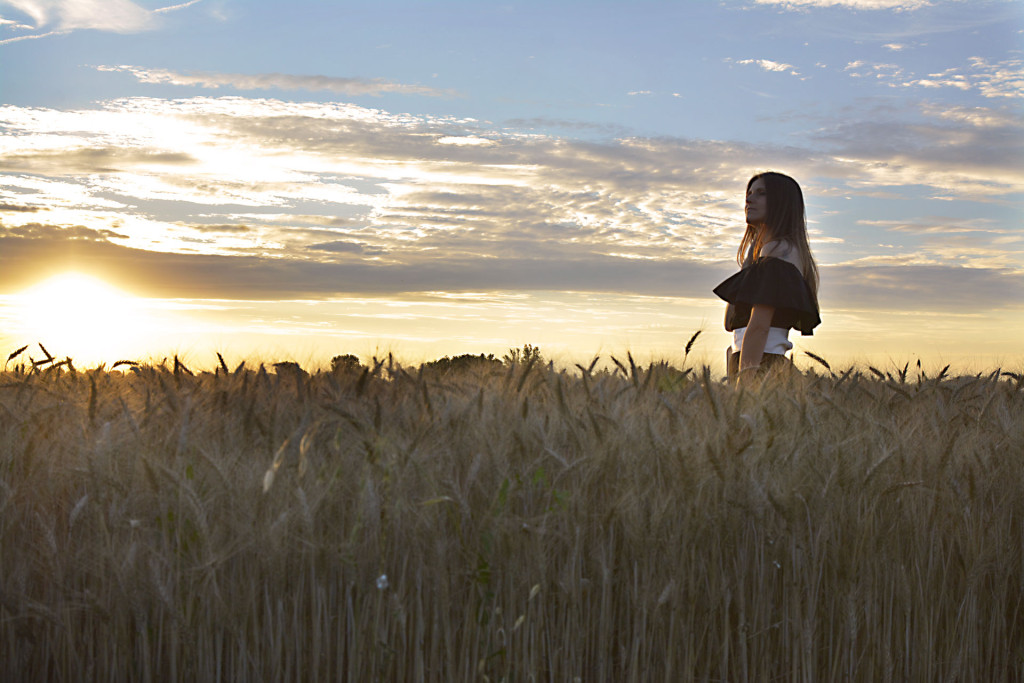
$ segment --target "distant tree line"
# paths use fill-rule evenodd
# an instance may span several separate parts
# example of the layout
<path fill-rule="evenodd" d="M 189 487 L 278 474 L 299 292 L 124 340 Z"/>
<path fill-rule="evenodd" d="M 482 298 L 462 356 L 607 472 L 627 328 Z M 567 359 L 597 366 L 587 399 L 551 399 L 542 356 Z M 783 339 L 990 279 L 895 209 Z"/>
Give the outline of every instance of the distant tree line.
<path fill-rule="evenodd" d="M 539 347 L 526 343 L 522 348 L 512 348 L 499 360 L 492 354 L 465 354 L 445 357 L 424 363 L 420 367 L 421 371 L 442 374 L 454 372 L 499 370 L 513 365 L 522 364 L 542 365 L 547 362 L 542 355 Z M 360 372 L 366 368 L 354 354 L 335 355 L 330 361 L 330 373 L 341 374 Z"/>

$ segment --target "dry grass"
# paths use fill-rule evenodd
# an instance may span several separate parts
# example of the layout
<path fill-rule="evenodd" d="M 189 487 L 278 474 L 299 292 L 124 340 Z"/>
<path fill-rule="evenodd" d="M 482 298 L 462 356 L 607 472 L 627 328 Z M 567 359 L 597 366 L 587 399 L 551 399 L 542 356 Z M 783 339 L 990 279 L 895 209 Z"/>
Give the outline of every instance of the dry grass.
<path fill-rule="evenodd" d="M 533 361 L 444 373 L 407 371 L 387 362 L 360 373 L 267 372 L 243 367 L 192 374 L 182 366 L 142 366 L 125 373 L 43 365 L 0 374 L 0 673 L 2 680 L 623 681 L 1021 680 L 1024 676 L 1024 393 L 1020 374 L 929 377 L 903 369 L 797 375 L 757 391 L 737 392 L 713 379 L 708 369 L 682 372 L 661 364 L 638 368 L 631 360 L 612 372 L 558 372 Z"/>

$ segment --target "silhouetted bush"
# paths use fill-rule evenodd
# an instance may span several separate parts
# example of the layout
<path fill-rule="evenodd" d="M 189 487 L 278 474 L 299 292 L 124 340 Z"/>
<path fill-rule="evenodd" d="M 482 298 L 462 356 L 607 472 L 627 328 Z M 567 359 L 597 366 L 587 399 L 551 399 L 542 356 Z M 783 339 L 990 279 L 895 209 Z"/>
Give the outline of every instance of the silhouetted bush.
<path fill-rule="evenodd" d="M 443 374 L 451 372 L 482 371 L 503 369 L 503 363 L 490 354 L 486 355 L 482 354 L 476 355 L 464 354 L 453 357 L 446 357 L 423 364 L 420 369 L 427 372 Z"/>

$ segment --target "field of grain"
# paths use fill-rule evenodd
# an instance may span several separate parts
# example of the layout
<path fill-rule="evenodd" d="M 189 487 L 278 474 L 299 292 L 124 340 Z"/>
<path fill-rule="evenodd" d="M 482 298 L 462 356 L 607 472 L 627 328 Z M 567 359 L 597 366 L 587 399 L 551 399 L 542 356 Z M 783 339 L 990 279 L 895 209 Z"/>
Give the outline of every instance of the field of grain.
<path fill-rule="evenodd" d="M 737 391 L 704 369 L 605 359 L 610 370 L 579 367 L 564 372 L 527 353 L 506 359 L 403 368 L 388 360 L 309 374 L 292 365 L 192 371 L 178 363 L 84 370 L 50 361 L 9 366 L 0 378 L 0 680 L 490 681 L 1024 681 L 1024 393 L 1019 371 L 966 376 L 903 367 L 833 371 L 822 364 L 752 390 Z"/>

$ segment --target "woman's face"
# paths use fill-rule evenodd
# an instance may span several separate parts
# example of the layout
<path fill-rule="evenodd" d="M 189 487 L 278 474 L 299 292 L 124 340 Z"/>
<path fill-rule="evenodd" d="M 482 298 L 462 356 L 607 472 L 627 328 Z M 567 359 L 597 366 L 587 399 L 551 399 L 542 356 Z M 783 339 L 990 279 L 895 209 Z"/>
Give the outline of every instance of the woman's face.
<path fill-rule="evenodd" d="M 746 222 L 751 225 L 756 225 L 763 224 L 766 218 L 767 212 L 767 194 L 763 178 L 758 178 L 749 187 L 746 195 L 745 208 Z"/>

